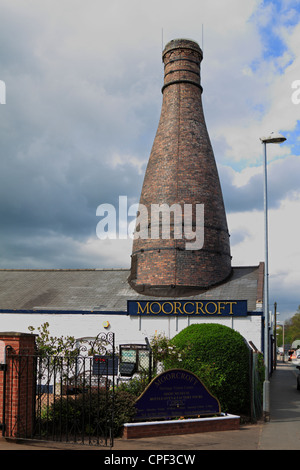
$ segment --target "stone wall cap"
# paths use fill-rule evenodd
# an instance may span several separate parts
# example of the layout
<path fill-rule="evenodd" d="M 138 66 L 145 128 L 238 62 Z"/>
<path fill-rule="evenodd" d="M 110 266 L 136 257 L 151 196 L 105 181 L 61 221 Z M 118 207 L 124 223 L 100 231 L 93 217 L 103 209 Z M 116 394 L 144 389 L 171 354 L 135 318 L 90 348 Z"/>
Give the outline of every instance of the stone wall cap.
<path fill-rule="evenodd" d="M 31 333 L 17 332 L 16 332 L 0 332 L 0 338 L 5 336 L 8 337 L 13 337 L 30 336 L 34 337 L 37 336 Z"/>

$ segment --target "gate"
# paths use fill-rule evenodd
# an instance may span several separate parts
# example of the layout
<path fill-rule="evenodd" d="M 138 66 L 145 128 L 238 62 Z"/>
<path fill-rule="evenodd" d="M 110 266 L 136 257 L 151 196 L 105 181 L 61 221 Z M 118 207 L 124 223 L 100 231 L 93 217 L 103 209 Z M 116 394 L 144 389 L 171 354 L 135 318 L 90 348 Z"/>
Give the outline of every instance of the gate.
<path fill-rule="evenodd" d="M 83 339 L 69 356 L 50 356 L 33 354 L 29 354 L 7 347 L 6 364 L 3 368 L 4 375 L 2 425 L 2 436 L 24 439 L 44 440 L 68 443 L 113 447 L 114 433 L 113 421 L 114 407 L 115 379 L 117 374 L 118 362 L 115 352 L 114 333 L 99 333 L 96 339 Z"/>

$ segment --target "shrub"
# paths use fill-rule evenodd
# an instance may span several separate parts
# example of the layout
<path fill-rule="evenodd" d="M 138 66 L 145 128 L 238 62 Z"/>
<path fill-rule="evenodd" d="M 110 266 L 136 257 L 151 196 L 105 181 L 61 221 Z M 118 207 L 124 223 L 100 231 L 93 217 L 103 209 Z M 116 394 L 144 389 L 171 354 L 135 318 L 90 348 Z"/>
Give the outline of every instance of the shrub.
<path fill-rule="evenodd" d="M 131 422 L 134 417 L 136 413 L 136 409 L 134 405 L 136 398 L 131 394 L 125 391 L 119 390 L 115 391 L 114 408 L 114 435 L 119 436 L 122 431 L 124 423 Z"/>
<path fill-rule="evenodd" d="M 49 427 L 50 423 L 56 431 L 62 433 L 72 426 L 81 429 L 81 423 L 86 422 L 86 427 L 85 431 L 89 435 L 105 436 L 105 431 L 112 413 L 112 407 L 114 407 L 113 421 L 114 435 L 115 437 L 120 435 L 125 422 L 131 421 L 136 411 L 134 406 L 135 398 L 132 394 L 122 390 L 116 390 L 114 396 L 114 404 L 113 401 L 113 395 L 111 391 L 100 390 L 95 393 L 89 394 L 86 397 L 84 393 L 75 397 L 61 397 L 49 407 L 47 412 L 44 412 L 45 424 Z"/>
<path fill-rule="evenodd" d="M 172 339 L 172 342 L 176 347 L 184 352 L 181 367 L 196 374 L 211 393 L 219 400 L 222 411 L 237 414 L 250 415 L 250 382 L 249 375 L 250 353 L 248 348 L 242 336 L 237 332 L 228 327 L 218 324 L 193 324 L 183 330 Z M 166 360 L 165 366 L 170 369 L 170 364 Z"/>
<path fill-rule="evenodd" d="M 159 362 L 163 363 L 165 368 L 181 368 L 183 359 L 184 353 L 181 349 L 175 346 L 174 343 L 163 334 L 158 334 L 153 337 L 150 342 L 151 347 L 153 356 L 154 365 L 154 369 L 156 369 Z"/>
<path fill-rule="evenodd" d="M 139 396 L 140 396 L 147 386 L 149 381 L 145 380 L 144 376 L 138 377 L 134 377 L 130 380 L 127 382 L 120 383 L 118 386 L 118 392 L 124 391 L 135 397 L 136 400 Z"/>

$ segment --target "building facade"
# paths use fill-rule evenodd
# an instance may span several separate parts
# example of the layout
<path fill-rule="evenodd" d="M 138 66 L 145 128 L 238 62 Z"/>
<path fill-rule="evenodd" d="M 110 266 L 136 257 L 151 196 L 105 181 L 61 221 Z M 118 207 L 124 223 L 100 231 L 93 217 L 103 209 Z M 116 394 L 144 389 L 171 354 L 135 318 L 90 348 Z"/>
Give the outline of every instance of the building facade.
<path fill-rule="evenodd" d="M 111 331 L 115 333 L 116 344 L 137 343 L 145 343 L 145 338 L 151 339 L 157 334 L 165 334 L 169 339 L 192 323 L 203 322 L 209 323 L 216 322 L 237 330 L 249 343 L 253 343 L 258 350 L 263 350 L 262 298 L 263 292 L 263 263 L 258 266 L 233 268 L 232 276 L 224 283 L 198 295 L 174 299 L 158 297 L 150 297 L 138 294 L 129 286 L 128 279 L 131 270 L 0 270 L 0 318 L 2 331 L 14 331 L 28 333 L 28 326 L 38 327 L 48 321 L 51 333 L 55 336 L 94 337 L 101 331 Z M 231 302 L 242 302 L 243 311 L 234 310 L 235 304 Z M 191 302 L 183 306 L 178 302 Z M 171 308 L 177 301 L 176 308 Z M 141 307 L 137 308 L 138 302 Z"/>
<path fill-rule="evenodd" d="M 216 322 L 237 330 L 248 343 L 259 350 L 263 351 L 263 291 L 264 265 L 232 267 L 229 236 L 221 187 L 214 155 L 206 126 L 201 99 L 202 93 L 200 74 L 202 52 L 197 43 L 183 38 L 168 42 L 163 52 L 164 73 L 163 96 L 161 114 L 143 184 L 132 252 L 130 269 L 94 270 L 0 270 L 0 315 L 2 331 L 28 332 L 28 326 L 38 327 L 45 322 L 49 322 L 51 334 L 58 336 L 93 337 L 105 329 L 115 333 L 116 344 L 133 343 L 142 343 L 158 334 L 165 334 L 169 339 L 191 324 L 202 322 L 209 323 Z M 169 209 L 169 219 L 164 219 L 163 207 Z M 159 217 L 154 218 L 153 208 L 157 208 Z M 164 231 L 167 227 L 168 237 Z"/>

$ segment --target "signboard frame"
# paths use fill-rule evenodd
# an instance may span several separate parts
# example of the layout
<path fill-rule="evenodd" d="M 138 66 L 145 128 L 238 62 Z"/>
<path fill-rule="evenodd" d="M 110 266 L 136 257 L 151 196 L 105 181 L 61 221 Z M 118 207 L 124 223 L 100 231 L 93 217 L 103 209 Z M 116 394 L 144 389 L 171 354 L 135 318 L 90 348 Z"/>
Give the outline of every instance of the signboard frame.
<path fill-rule="evenodd" d="M 178 317 L 182 316 L 199 317 L 244 317 L 248 315 L 247 300 L 173 300 L 127 300 L 127 313 L 131 316 L 147 317 L 156 316 Z"/>
<path fill-rule="evenodd" d="M 191 372 L 183 369 L 170 369 L 156 376 L 136 401 L 135 403 L 136 413 L 134 420 L 138 422 L 156 419 L 172 419 L 182 417 L 187 418 L 203 416 L 221 415 L 221 408 L 219 400 L 213 396 L 197 376 Z"/>

